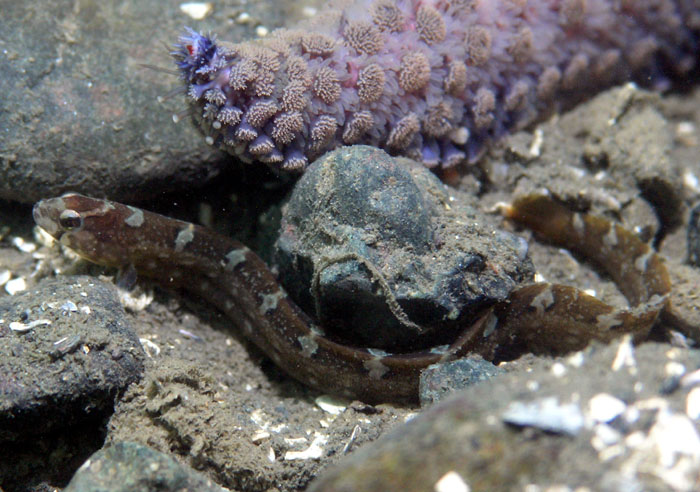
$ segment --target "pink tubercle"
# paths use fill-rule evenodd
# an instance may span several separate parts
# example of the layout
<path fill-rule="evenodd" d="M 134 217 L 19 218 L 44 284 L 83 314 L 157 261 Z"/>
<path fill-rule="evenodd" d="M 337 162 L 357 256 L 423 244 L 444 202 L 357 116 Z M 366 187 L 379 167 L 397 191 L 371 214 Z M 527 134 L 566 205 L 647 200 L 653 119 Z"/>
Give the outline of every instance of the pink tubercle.
<path fill-rule="evenodd" d="M 346 68 L 347 66 L 348 77 L 344 82 L 343 80 L 342 86 L 346 88 L 355 88 L 357 84 L 359 77 L 360 67 L 353 58 L 347 60 Z"/>

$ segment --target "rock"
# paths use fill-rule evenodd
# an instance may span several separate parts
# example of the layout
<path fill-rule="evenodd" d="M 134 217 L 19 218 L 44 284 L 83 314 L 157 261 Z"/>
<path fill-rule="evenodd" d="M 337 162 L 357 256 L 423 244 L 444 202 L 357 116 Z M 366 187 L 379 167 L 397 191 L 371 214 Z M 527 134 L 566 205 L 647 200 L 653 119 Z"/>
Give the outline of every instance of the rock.
<path fill-rule="evenodd" d="M 140 444 L 128 442 L 120 442 L 100 450 L 91 456 L 80 468 L 63 492 L 97 492 L 144 491 L 177 492 L 187 490 L 202 492 L 223 492 L 227 491 L 196 471 L 182 465 L 167 455 Z"/>
<path fill-rule="evenodd" d="M 309 486 L 311 492 L 397 490 L 414 491 L 447 490 L 437 487 L 442 481 L 461 483 L 460 487 L 448 490 L 518 490 L 525 484 L 538 489 L 619 491 L 624 490 L 695 490 L 700 472 L 700 436 L 697 418 L 700 406 L 700 352 L 651 343 L 635 348 L 626 340 L 610 346 L 594 345 L 582 352 L 555 361 L 535 360 L 527 370 L 519 370 L 495 377 L 486 384 L 475 385 L 442 402 L 330 468 Z"/>
<path fill-rule="evenodd" d="M 114 396 L 138 379 L 142 370 L 143 351 L 138 339 L 126 319 L 113 287 L 92 277 L 80 276 L 43 281 L 32 291 L 0 299 L 0 316 L 4 321 L 0 328 L 0 372 L 6 377 L 0 404 L 0 439 L 13 441 L 23 435 L 44 433 L 56 427 L 74 424 L 87 413 L 111 410 Z"/>
<path fill-rule="evenodd" d="M 525 242 L 506 232 L 497 232 L 485 225 L 487 221 L 458 193 L 449 190 L 431 173 L 421 165 L 405 158 L 393 158 L 380 149 L 364 146 L 354 146 L 330 152 L 312 164 L 297 184 L 283 213 L 281 233 L 276 245 L 276 260 L 282 282 L 294 298 L 308 313 L 315 313 L 322 325 L 333 330 L 333 335 L 354 344 L 391 350 L 437 345 L 452 337 L 451 328 L 457 328 L 494 302 L 505 299 L 516 285 L 532 276 L 533 271 Z"/>
<path fill-rule="evenodd" d="M 45 280 L 29 291 L 13 296 L 0 298 L 0 446 L 9 451 L 11 458 L 0 460 L 0 477 L 11 477 L 19 482 L 23 474 L 30 470 L 33 453 L 43 453 L 52 465 L 70 457 L 68 452 L 62 459 L 60 451 L 51 458 L 50 453 L 68 447 L 83 438 L 93 444 L 104 432 L 105 419 L 112 413 L 116 397 L 131 383 L 138 380 L 143 370 L 143 350 L 125 315 L 113 287 L 92 277 L 78 276 Z M 10 488 L 11 481 L 0 485 Z M 66 473 L 59 466 L 58 473 Z"/>
<path fill-rule="evenodd" d="M 180 93 L 161 104 L 156 100 L 180 88 L 181 81 L 172 72 L 176 69 L 168 52 L 186 25 L 205 31 L 225 31 L 232 37 L 251 36 L 255 25 L 262 20 L 280 23 L 283 16 L 298 17 L 301 9 L 294 6 L 281 8 L 276 3 L 256 2 L 246 6 L 249 23 L 231 23 L 241 12 L 240 8 L 218 3 L 206 20 L 197 22 L 172 3 L 165 8 L 161 2 L 129 0 L 118 4 L 95 2 L 80 4 L 61 0 L 32 3 L 11 3 L 4 6 L 0 26 L 5 43 L 0 61 L 0 91 L 4 96 L 0 108 L 0 198 L 29 202 L 71 191 L 110 197 L 122 201 L 145 200 L 167 190 L 177 190 L 199 185 L 217 175 L 231 162 L 231 158 L 207 145 L 184 113 L 179 124 L 173 124 L 172 115 L 185 111 L 185 98 Z M 146 63 L 163 69 L 146 68 Z"/>
<path fill-rule="evenodd" d="M 460 359 L 430 366 L 421 373 L 419 390 L 421 406 L 424 407 L 442 400 L 453 393 L 484 381 L 488 380 L 504 371 L 490 362 L 485 360 L 481 356 L 475 355 Z"/>
<path fill-rule="evenodd" d="M 687 255 L 689 264 L 695 267 L 700 267 L 700 204 L 695 204 L 691 209 L 688 216 L 687 233 Z"/>

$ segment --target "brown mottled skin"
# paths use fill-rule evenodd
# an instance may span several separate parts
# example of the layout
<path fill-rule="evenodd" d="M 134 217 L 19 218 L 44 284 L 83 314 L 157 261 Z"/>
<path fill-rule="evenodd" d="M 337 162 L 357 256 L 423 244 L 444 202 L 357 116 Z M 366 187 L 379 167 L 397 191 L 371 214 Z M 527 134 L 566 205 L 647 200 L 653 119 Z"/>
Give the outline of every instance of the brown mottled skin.
<path fill-rule="evenodd" d="M 416 403 L 420 371 L 429 365 L 475 352 L 492 361 L 501 352 L 517 346 L 536 352 L 558 353 L 582 348 L 592 339 L 608 341 L 624 333 L 632 333 L 637 340 L 644 339 L 665 304 L 670 287 L 667 273 L 659 257 L 632 233 L 603 219 L 575 214 L 546 196 L 530 196 L 517 200 L 504 210 L 507 217 L 522 223 L 554 242 L 591 258 L 609 273 L 634 307 L 630 309 L 616 309 L 572 287 L 544 283 L 527 285 L 514 291 L 506 302 L 484 308 L 483 314 L 460 333 L 450 346 L 429 351 L 391 354 L 369 348 L 352 347 L 334 342 L 290 299 L 263 261 L 244 245 L 205 228 L 117 203 L 75 194 L 67 194 L 61 197 L 39 201 L 34 208 L 34 220 L 56 239 L 88 260 L 99 264 L 121 268 L 134 266 L 139 274 L 155 279 L 167 287 L 187 290 L 209 301 L 228 316 L 238 328 L 288 374 L 313 388 L 373 403 L 381 402 Z"/>

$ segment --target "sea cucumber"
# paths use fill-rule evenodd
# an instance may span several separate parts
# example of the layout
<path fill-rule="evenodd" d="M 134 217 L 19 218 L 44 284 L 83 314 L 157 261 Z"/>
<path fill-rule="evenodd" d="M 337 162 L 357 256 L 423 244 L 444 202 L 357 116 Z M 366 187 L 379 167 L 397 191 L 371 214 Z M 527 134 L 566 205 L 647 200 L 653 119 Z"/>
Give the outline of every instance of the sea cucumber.
<path fill-rule="evenodd" d="M 173 54 L 185 84 L 194 117 L 209 141 L 245 161 L 259 161 L 287 170 L 303 170 L 317 155 L 342 145 L 368 144 L 421 161 L 428 167 L 448 167 L 476 160 L 489 143 L 556 110 L 566 108 L 608 86 L 631 79 L 654 85 L 663 84 L 667 76 L 683 75 L 695 67 L 700 16 L 700 0 L 357 0 L 331 3 L 306 24 L 274 31 L 265 38 L 230 45 L 191 30 L 181 37 Z"/>

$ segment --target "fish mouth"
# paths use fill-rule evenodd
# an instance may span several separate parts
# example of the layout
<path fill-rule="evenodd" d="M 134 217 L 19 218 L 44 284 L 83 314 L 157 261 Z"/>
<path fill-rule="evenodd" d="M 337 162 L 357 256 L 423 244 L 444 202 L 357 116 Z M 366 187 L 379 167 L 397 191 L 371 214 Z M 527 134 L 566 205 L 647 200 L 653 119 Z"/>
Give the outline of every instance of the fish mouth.
<path fill-rule="evenodd" d="M 34 205 L 32 213 L 35 223 L 38 225 L 56 239 L 59 240 L 62 233 L 58 223 L 58 216 L 59 212 L 56 206 L 55 199 L 49 199 L 45 200 L 41 200 Z"/>

